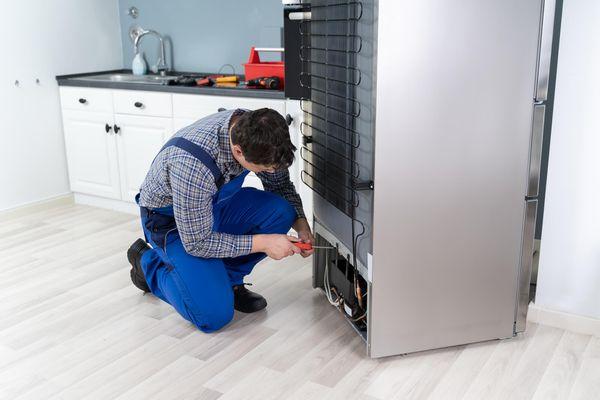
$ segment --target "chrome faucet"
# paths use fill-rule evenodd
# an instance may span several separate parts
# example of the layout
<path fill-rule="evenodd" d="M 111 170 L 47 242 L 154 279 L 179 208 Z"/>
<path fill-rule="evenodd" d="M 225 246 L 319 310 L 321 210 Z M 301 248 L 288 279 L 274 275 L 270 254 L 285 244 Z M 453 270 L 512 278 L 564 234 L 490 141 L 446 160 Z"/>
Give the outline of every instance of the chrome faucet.
<path fill-rule="evenodd" d="M 157 71 L 161 76 L 165 76 L 167 71 L 168 71 L 168 67 L 166 63 L 164 39 L 162 35 L 157 32 L 153 30 L 147 30 L 140 27 L 136 34 L 134 40 L 134 54 L 137 54 L 139 50 L 139 45 L 141 38 L 149 34 L 153 35 L 157 37 L 160 43 L 160 53 L 155 66 Z"/>

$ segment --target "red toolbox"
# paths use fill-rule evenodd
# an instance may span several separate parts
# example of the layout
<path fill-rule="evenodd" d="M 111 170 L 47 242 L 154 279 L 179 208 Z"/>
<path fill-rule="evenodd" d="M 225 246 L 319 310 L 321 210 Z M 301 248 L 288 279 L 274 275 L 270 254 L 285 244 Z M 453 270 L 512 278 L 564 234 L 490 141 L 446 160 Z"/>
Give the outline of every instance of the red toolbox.
<path fill-rule="evenodd" d="M 245 71 L 245 80 L 249 80 L 264 77 L 272 77 L 274 76 L 279 78 L 281 82 L 281 89 L 283 89 L 285 84 L 284 61 L 260 61 L 259 52 L 278 52 L 283 53 L 284 49 L 282 48 L 258 48 L 252 47 L 251 50 L 249 59 L 247 63 L 243 64 Z"/>

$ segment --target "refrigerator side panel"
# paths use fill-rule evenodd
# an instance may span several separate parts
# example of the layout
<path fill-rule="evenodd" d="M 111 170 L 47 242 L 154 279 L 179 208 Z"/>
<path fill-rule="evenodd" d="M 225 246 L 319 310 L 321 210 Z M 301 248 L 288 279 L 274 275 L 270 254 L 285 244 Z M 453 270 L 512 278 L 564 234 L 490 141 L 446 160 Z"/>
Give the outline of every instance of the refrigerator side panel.
<path fill-rule="evenodd" d="M 520 271 L 519 280 L 519 287 L 516 314 L 515 333 L 525 331 L 527 314 L 529 302 L 529 297 L 534 248 L 534 238 L 538 200 L 527 200 L 525 207 L 525 216 L 523 232 L 523 239 Z"/>
<path fill-rule="evenodd" d="M 543 5 L 543 12 L 541 29 L 539 54 L 536 81 L 535 96 L 537 101 L 544 101 L 548 100 L 548 92 L 549 88 L 552 50 L 554 31 L 556 4 L 556 0 L 544 0 Z"/>
<path fill-rule="evenodd" d="M 369 337 L 372 357 L 377 357 L 513 336 L 524 216 L 524 198 L 527 189 L 529 153 L 541 11 L 541 0 L 461 0 L 454 2 L 439 0 L 381 0 L 379 4 L 376 114 L 372 286 Z"/>

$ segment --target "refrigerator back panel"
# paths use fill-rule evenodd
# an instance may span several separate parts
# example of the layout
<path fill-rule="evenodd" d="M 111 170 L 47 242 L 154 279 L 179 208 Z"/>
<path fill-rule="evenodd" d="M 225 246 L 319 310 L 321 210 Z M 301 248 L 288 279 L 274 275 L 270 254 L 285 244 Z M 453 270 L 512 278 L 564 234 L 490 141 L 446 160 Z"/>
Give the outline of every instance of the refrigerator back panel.
<path fill-rule="evenodd" d="M 523 230 L 538 46 L 542 0 L 460 0 L 456 2 L 441 0 L 397 0 L 379 2 L 377 65 L 377 99 L 375 157 L 372 288 L 370 293 L 369 330 L 371 355 L 377 357 L 513 336 Z"/>
<path fill-rule="evenodd" d="M 311 2 L 311 20 L 302 24 L 301 33 L 304 38 L 300 55 L 306 66 L 302 74 L 302 83 L 310 88 L 310 96 L 302 101 L 302 108 L 305 112 L 305 122 L 302 127 L 302 133 L 306 138 L 305 145 L 301 152 L 304 163 L 303 181 L 315 191 L 314 214 L 316 219 L 357 255 L 356 262 L 366 264 L 366 256 L 371 250 L 372 190 L 367 186 L 373 175 L 373 92 L 374 30 L 374 2 L 370 0 L 362 2 L 354 1 L 317 0 Z"/>

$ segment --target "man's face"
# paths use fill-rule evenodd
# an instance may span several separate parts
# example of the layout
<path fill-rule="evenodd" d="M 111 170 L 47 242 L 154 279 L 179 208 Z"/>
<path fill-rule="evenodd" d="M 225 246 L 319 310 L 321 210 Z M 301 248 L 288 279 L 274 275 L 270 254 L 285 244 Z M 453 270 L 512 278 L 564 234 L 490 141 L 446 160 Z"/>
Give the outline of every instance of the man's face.
<path fill-rule="evenodd" d="M 232 152 L 234 157 L 239 164 L 246 169 L 255 173 L 265 172 L 272 173 L 276 171 L 276 167 L 261 165 L 252 163 L 246 160 L 241 149 L 239 145 L 232 145 Z"/>

